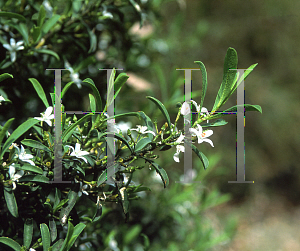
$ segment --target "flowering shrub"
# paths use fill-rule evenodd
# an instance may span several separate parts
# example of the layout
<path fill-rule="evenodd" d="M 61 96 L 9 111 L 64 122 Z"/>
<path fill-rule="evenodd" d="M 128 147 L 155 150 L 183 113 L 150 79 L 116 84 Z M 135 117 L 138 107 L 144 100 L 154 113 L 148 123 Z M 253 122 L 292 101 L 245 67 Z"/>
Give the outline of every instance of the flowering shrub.
<path fill-rule="evenodd" d="M 40 83 L 35 78 L 30 80 L 46 108 L 45 112 L 39 117 L 30 118 L 22 124 L 10 135 L 8 130 L 14 119 L 9 119 L 2 128 L 0 132 L 1 149 L 0 154 L 0 168 L 1 195 L 4 207 L 0 210 L 0 216 L 2 220 L 6 219 L 0 228 L 0 242 L 16 250 L 35 250 L 42 246 L 44 250 L 70 250 L 73 245 L 77 246 L 88 241 L 79 237 L 86 226 L 100 220 L 102 216 L 103 203 L 108 202 L 118 203 L 121 207 L 126 221 L 129 217 L 129 209 L 130 201 L 138 199 L 138 192 L 151 190 L 146 187 L 133 181 L 133 174 L 147 165 L 155 170 L 160 177 L 165 188 L 169 185 L 169 179 L 167 173 L 155 160 L 160 156 L 153 151 L 172 151 L 174 161 L 179 162 L 180 153 L 185 151 L 183 144 L 185 140 L 185 134 L 183 128 L 177 128 L 177 123 L 181 117 L 185 118 L 192 113 L 191 104 L 195 109 L 196 118 L 191 123 L 192 149 L 200 159 L 205 170 L 208 166 L 208 158 L 198 149 L 200 144 L 207 143 L 214 147 L 213 141 L 207 137 L 213 136 L 213 130 L 208 128 L 227 124 L 224 119 L 218 119 L 226 114 L 215 113 L 226 101 L 239 85 L 238 74 L 228 69 L 237 67 L 237 55 L 234 49 L 229 48 L 224 62 L 224 77 L 213 108 L 210 113 L 203 105 L 208 80 L 204 79 L 200 106 L 193 99 L 190 103 L 184 102 L 178 106 L 178 114 L 173 124 L 164 105 L 156 98 L 148 96 L 149 101 L 153 102 L 161 112 L 166 121 L 160 129 L 143 111 L 115 115 L 114 118 L 134 116 L 140 119 L 141 124 L 124 132 L 123 125 L 116 126 L 114 136 L 115 141 L 114 162 L 120 167 L 114 169 L 114 177 L 107 177 L 108 169 L 107 147 L 105 143 L 109 134 L 107 130 L 108 123 L 114 121 L 106 113 L 107 105 L 100 114 L 89 113 L 78 119 L 76 115 L 72 117 L 62 113 L 62 140 L 63 144 L 62 169 L 63 180 L 71 183 L 51 183 L 54 177 L 55 140 L 54 136 L 55 130 L 53 121 L 54 93 L 49 93 L 53 104 L 49 105 L 46 95 Z M 92 87 L 93 95 L 89 94 L 90 102 L 90 109 L 95 111 L 97 106 L 102 107 L 102 101 L 96 86 L 91 79 L 85 79 L 80 84 Z M 124 83 L 128 80 L 126 74 L 122 73 L 114 81 L 115 99 Z M 89 207 L 79 210 L 76 206 L 84 194 L 89 201 Z M 259 105 L 243 105 L 246 111 L 262 111 Z M 74 80 L 65 85 L 62 91 L 62 98 L 72 84 L 77 84 Z M 206 70 L 202 62 L 198 62 L 203 76 L 206 76 Z M 0 80 L 4 80 L 13 76 L 7 73 L 0 75 Z M 244 75 L 246 77 L 256 65 L 251 65 Z M 1 103 L 9 102 L 5 92 Z M 233 112 L 237 110 L 237 105 L 226 110 Z M 40 234 L 36 232 L 38 225 L 40 230 Z M 19 244 L 23 235 L 23 245 Z M 15 142 L 22 138 L 19 145 Z M 140 166 L 139 160 L 145 161 Z M 64 112 L 64 104 L 61 111 Z"/>

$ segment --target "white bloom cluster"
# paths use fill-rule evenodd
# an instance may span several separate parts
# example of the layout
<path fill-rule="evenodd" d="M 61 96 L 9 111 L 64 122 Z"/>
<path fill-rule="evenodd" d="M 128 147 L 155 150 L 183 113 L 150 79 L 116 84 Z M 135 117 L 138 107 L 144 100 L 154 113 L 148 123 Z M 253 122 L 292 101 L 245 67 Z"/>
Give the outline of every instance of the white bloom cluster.
<path fill-rule="evenodd" d="M 213 130 L 209 130 L 203 131 L 202 127 L 198 123 L 197 128 L 198 129 L 192 128 L 189 129 L 192 136 L 196 136 L 198 139 L 198 144 L 205 142 L 209 143 L 212 147 L 214 147 L 213 143 L 210 139 L 206 139 L 213 134 Z M 186 148 L 182 145 L 178 144 L 177 146 L 176 144 L 176 151 L 173 157 L 174 161 L 179 162 L 179 156 L 180 152 L 184 152 Z M 181 114 L 185 116 L 191 113 L 190 105 L 186 102 L 184 102 L 181 108 Z M 203 115 L 204 113 L 208 115 L 208 110 L 204 107 L 201 108 L 201 113 L 200 110 L 200 105 L 198 106 L 196 102 L 192 100 L 191 101 L 196 108 L 197 112 L 200 112 L 200 115 Z M 184 135 L 181 134 L 175 143 L 182 143 L 184 140 Z"/>

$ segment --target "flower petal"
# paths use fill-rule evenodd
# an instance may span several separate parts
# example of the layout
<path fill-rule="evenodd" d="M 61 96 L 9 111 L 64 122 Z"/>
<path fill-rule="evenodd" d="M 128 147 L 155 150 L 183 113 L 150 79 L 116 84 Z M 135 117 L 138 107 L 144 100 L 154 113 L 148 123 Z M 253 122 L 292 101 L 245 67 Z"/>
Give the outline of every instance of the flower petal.
<path fill-rule="evenodd" d="M 184 102 L 181 108 L 181 113 L 182 115 L 186 115 L 190 113 L 191 112 L 190 107 L 190 105 L 186 102 Z"/>

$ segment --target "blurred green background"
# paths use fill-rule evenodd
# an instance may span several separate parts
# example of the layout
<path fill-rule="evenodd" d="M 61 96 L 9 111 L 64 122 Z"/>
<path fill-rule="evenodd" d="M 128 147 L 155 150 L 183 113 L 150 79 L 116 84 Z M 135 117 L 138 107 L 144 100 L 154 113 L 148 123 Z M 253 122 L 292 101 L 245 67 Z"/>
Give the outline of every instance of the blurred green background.
<path fill-rule="evenodd" d="M 228 181 L 235 180 L 236 154 L 235 150 L 236 132 L 236 117 L 232 115 L 224 118 L 229 124 L 214 130 L 213 136 L 214 148 L 204 145 L 200 147 L 208 157 L 215 152 L 220 153 L 220 159 L 211 176 L 207 178 L 208 183 L 216 184 L 222 192 L 232 193 L 232 200 L 221 210 L 224 215 L 237 215 L 241 217 L 236 236 L 226 250 L 298 250 L 300 246 L 299 231 L 297 227 L 299 220 L 300 188 L 299 175 L 300 138 L 298 129 L 300 124 L 299 100 L 300 88 L 298 77 L 300 59 L 299 46 L 300 38 L 299 1 L 199 1 L 193 0 L 181 1 L 177 0 L 162 4 L 162 25 L 156 28 L 156 35 L 163 47 L 168 49 L 164 56 L 155 61 L 163 70 L 166 81 L 165 94 L 155 71 L 146 70 L 143 74 L 153 85 L 153 91 L 163 99 L 164 95 L 168 96 L 175 82 L 171 77 L 177 68 L 198 68 L 193 62 L 197 59 L 205 64 L 208 74 L 208 89 L 204 106 L 211 109 L 222 78 L 224 56 L 228 47 L 232 47 L 237 50 L 239 58 L 238 68 L 248 68 L 251 64 L 258 63 L 258 65 L 245 81 L 245 103 L 262 105 L 263 114 L 247 112 L 245 121 L 246 180 L 255 181 L 255 184 L 228 184 Z M 201 90 L 201 73 L 196 71 L 193 74 L 193 90 Z M 229 100 L 224 109 L 236 104 L 236 93 Z M 181 164 L 169 163 L 172 168 L 182 168 Z M 179 72 L 181 78 L 183 73 Z"/>
<path fill-rule="evenodd" d="M 141 204 L 132 206 L 136 210 L 135 219 L 143 218 L 143 232 L 147 233 L 154 244 L 153 250 L 161 250 L 160 241 L 176 235 L 186 250 L 216 250 L 300 250 L 299 224 L 300 204 L 300 172 L 298 163 L 300 140 L 298 129 L 300 124 L 299 100 L 300 88 L 297 78 L 300 55 L 298 46 L 300 39 L 299 1 L 260 1 L 256 0 L 242 1 L 233 0 L 227 1 L 215 0 L 211 1 L 183 0 L 172 1 L 155 0 L 142 2 L 144 7 L 153 10 L 146 20 L 145 24 L 141 30 L 138 23 L 127 22 L 131 27 L 129 34 L 133 44 L 124 46 L 122 56 L 114 51 L 102 62 L 100 67 L 122 67 L 130 77 L 115 103 L 116 113 L 142 110 L 152 118 L 156 117 L 160 126 L 165 122 L 152 102 L 146 99 L 147 95 L 154 96 L 165 104 L 173 122 L 177 113 L 176 102 L 184 102 L 184 73 L 175 69 L 182 68 L 198 68 L 194 61 L 201 61 L 205 64 L 208 75 L 208 87 L 204 106 L 210 111 L 222 80 L 224 57 L 229 46 L 236 49 L 239 59 L 238 68 L 246 68 L 255 63 L 259 64 L 245 81 L 245 103 L 261 105 L 263 113 L 247 112 L 245 121 L 246 180 L 255 181 L 255 184 L 227 184 L 235 179 L 236 157 L 236 118 L 233 114 L 224 118 L 229 124 L 214 129 L 214 134 L 210 137 L 214 143 L 214 148 L 205 143 L 197 147 L 210 159 L 211 165 L 205 172 L 200 162 L 194 155 L 193 166 L 198 175 L 196 179 L 202 181 L 201 185 L 183 185 L 175 183 L 183 173 L 183 153 L 179 164 L 173 161 L 173 152 L 160 153 L 158 163 L 166 169 L 170 177 L 170 190 L 162 190 L 162 184 L 156 185 L 149 179 L 149 170 L 142 170 L 136 178 L 153 189 L 152 193 L 147 193 L 141 202 L 149 211 L 141 214 Z M 200 234 L 207 233 L 203 218 L 212 220 L 214 230 L 218 233 L 225 229 L 226 235 L 220 238 L 219 246 L 214 247 L 209 234 Z M 182 215 L 173 215 L 175 206 L 187 200 L 192 195 L 196 197 L 192 206 L 185 204 L 185 208 L 198 207 L 187 217 L 181 209 L 176 208 Z M 200 103 L 201 79 L 201 72 L 196 70 L 193 74 L 193 99 Z M 70 102 L 67 110 L 81 110 L 87 107 L 85 97 L 79 102 Z M 80 76 L 92 77 L 105 90 L 105 76 L 90 76 L 91 72 L 86 71 Z M 196 227 L 176 228 L 168 222 L 183 224 L 187 218 L 192 222 L 197 222 Z M 227 194 L 231 194 L 231 199 L 225 204 L 207 209 L 204 203 L 208 197 L 212 206 L 228 198 Z M 37 116 L 42 110 L 32 109 L 28 102 L 27 108 L 29 116 Z M 228 108 L 236 104 L 236 94 L 234 94 L 222 109 Z M 1 121 L 12 117 L 1 107 Z M 46 86 L 51 90 L 52 75 L 45 77 Z M 171 240 L 166 250 L 180 250 Z M 196 237 L 201 235 L 206 246 L 201 246 Z M 68 97 L 78 97 L 82 94 L 75 88 L 74 93 Z M 147 225 L 155 216 L 157 221 L 156 225 Z M 73 66 L 76 62 L 76 57 L 68 60 Z M 138 120 L 131 119 L 132 125 L 139 124 Z M 167 209 L 172 216 L 165 217 Z M 236 221 L 237 231 L 232 230 Z M 155 236 L 155 232 L 160 232 L 160 236 Z M 177 233 L 170 233 L 171 228 Z M 117 44 L 115 40 L 111 47 Z"/>

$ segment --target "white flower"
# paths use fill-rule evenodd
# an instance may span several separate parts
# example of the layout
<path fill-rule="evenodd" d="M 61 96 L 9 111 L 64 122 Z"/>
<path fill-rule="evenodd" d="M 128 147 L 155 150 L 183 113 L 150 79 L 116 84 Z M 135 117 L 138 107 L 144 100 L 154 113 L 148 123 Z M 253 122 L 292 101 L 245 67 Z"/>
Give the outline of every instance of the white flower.
<path fill-rule="evenodd" d="M 107 18 L 112 19 L 113 17 L 112 13 L 107 11 L 107 7 L 105 5 L 104 8 L 102 15 L 103 13 L 103 17 Z"/>
<path fill-rule="evenodd" d="M 32 248 L 31 247 L 29 251 L 36 251 L 36 250 Z"/>
<path fill-rule="evenodd" d="M 199 113 L 200 112 L 201 117 L 205 112 L 208 116 L 209 114 L 209 113 L 207 109 L 208 108 L 202 107 L 201 109 L 201 113 L 200 110 L 200 105 L 196 105 L 198 104 L 193 100 L 191 100 L 191 101 L 196 108 L 197 112 Z M 207 119 L 207 124 L 209 122 Z"/>
<path fill-rule="evenodd" d="M 79 73 L 75 73 L 73 69 L 67 60 L 65 63 L 65 68 L 67 68 L 70 72 L 70 76 L 72 81 L 76 84 L 77 84 L 77 86 L 80 90 L 82 86 L 81 83 L 82 82 L 80 78 L 79 77 Z"/>
<path fill-rule="evenodd" d="M 190 105 L 186 102 L 184 102 L 181 108 L 181 114 L 184 115 L 189 115 L 187 114 L 191 113 Z"/>
<path fill-rule="evenodd" d="M 9 173 L 10 177 L 13 181 L 13 191 L 16 187 L 16 182 L 18 182 L 18 179 L 24 175 L 24 171 L 22 170 L 21 170 L 16 173 L 15 167 L 13 163 L 9 168 Z"/>
<path fill-rule="evenodd" d="M 74 148 L 72 146 L 66 145 L 67 146 L 73 149 L 73 151 L 70 155 L 70 156 L 74 156 L 78 158 L 83 159 L 87 164 L 87 162 L 86 158 L 85 158 L 81 156 L 87 155 L 90 153 L 86 151 L 81 151 L 80 149 L 80 145 L 81 144 L 77 143 L 75 145 L 75 151 Z"/>
<path fill-rule="evenodd" d="M 134 130 L 142 134 L 149 133 L 153 134 L 155 137 L 155 133 L 154 132 L 149 130 L 147 132 L 148 127 L 147 129 L 147 126 L 145 126 L 137 125 L 137 129 L 131 129 L 129 130 Z"/>
<path fill-rule="evenodd" d="M 17 157 L 22 161 L 27 162 L 34 166 L 35 166 L 35 163 L 31 160 L 30 159 L 34 158 L 34 156 L 30 154 L 26 154 L 24 147 L 21 144 L 21 152 L 20 149 L 15 145 L 13 145 L 18 151 Z"/>
<path fill-rule="evenodd" d="M 179 162 L 179 156 L 180 152 L 184 152 L 185 151 L 185 147 L 181 145 L 176 145 L 176 152 L 173 157 L 174 161 Z M 176 143 L 182 143 L 184 139 L 184 135 L 181 133 L 179 137 L 175 142 Z"/>
<path fill-rule="evenodd" d="M 2 103 L 1 102 L 6 100 L 5 99 L 2 95 L 0 95 L 0 105 L 2 105 Z"/>
<path fill-rule="evenodd" d="M 126 134 L 129 128 L 130 129 L 132 125 L 130 122 L 126 122 L 120 121 L 122 122 L 117 123 L 115 126 L 117 130 L 122 132 L 122 134 Z"/>
<path fill-rule="evenodd" d="M 45 113 L 40 113 L 42 117 L 33 117 L 36 119 L 41 121 L 45 121 L 49 126 L 52 126 L 52 122 L 51 119 L 54 119 L 54 114 L 52 114 L 53 108 L 54 107 L 50 106 L 46 109 Z"/>
<path fill-rule="evenodd" d="M 176 148 L 176 152 L 173 157 L 174 161 L 179 162 L 179 156 L 180 152 L 184 152 L 185 151 L 185 147 L 181 145 L 177 145 Z"/>
<path fill-rule="evenodd" d="M 43 3 L 42 3 L 46 11 L 50 14 L 51 14 L 53 9 L 48 0 L 44 0 Z"/>
<path fill-rule="evenodd" d="M 197 124 L 198 130 L 194 128 L 190 128 L 190 133 L 191 131 L 192 136 L 197 136 L 198 140 L 198 142 L 199 144 L 205 142 L 206 142 L 210 143 L 212 147 L 214 147 L 213 142 L 209 139 L 205 139 L 208 137 L 212 135 L 213 133 L 213 131 L 211 130 L 207 130 L 203 132 L 201 125 Z"/>
<path fill-rule="evenodd" d="M 21 50 L 25 49 L 24 48 L 24 46 L 22 46 L 23 42 L 24 41 L 20 41 L 16 43 L 14 38 L 11 38 L 10 40 L 10 44 L 3 44 L 3 47 L 10 51 L 10 53 L 11 61 L 14 62 L 16 61 L 16 51 Z"/>

